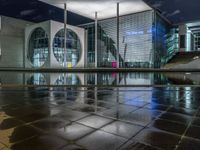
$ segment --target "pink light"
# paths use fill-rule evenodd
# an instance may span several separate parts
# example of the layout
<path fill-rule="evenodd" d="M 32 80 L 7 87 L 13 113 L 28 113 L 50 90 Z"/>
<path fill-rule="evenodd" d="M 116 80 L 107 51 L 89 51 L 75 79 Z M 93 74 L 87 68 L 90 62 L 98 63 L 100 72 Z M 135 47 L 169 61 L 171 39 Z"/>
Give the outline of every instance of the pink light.
<path fill-rule="evenodd" d="M 112 63 L 112 68 L 117 68 L 117 63 L 118 62 L 114 61 Z"/>

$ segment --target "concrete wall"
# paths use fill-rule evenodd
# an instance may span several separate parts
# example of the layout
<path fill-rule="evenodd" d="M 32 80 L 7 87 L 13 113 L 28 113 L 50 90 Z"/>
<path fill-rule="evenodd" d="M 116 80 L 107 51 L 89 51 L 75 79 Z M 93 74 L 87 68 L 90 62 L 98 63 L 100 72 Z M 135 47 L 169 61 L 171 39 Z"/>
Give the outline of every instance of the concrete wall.
<path fill-rule="evenodd" d="M 187 51 L 187 27 L 184 23 L 183 25 L 179 25 L 179 47 L 180 51 Z M 181 48 L 180 45 L 181 45 L 180 42 L 180 38 L 183 34 L 185 37 L 185 48 Z"/>
<path fill-rule="evenodd" d="M 195 59 L 197 60 L 194 60 L 188 63 L 182 64 L 177 64 L 170 67 L 168 68 L 177 69 L 200 69 L 200 59 Z"/>
<path fill-rule="evenodd" d="M 49 54 L 48 58 L 45 63 L 41 68 L 63 68 L 56 59 L 53 52 L 53 41 L 56 34 L 58 32 L 65 27 L 64 26 L 64 25 L 65 24 L 54 21 L 46 21 L 41 23 L 35 24 L 31 26 L 26 27 L 25 32 L 25 57 L 26 55 L 27 56 L 29 40 L 32 33 L 35 29 L 40 27 L 40 28 L 44 29 L 49 38 Z M 69 25 L 67 25 L 67 28 L 75 32 L 78 36 L 80 40 L 81 46 L 81 54 L 80 59 L 76 66 L 72 67 L 75 68 L 83 68 L 85 65 L 86 50 L 85 45 L 85 29 L 82 28 Z M 26 64 L 26 68 L 33 68 L 33 66 L 30 62 L 28 58 L 26 57 L 25 60 Z"/>
<path fill-rule="evenodd" d="M 29 25 L 33 24 L 33 23 L 21 20 L 3 16 L 1 16 L 1 21 L 0 40 L 1 51 L 0 62 L 0 67 L 4 67 L 19 68 L 25 66 L 23 65 L 23 61 L 24 41 L 24 31 L 26 26 Z"/>
<path fill-rule="evenodd" d="M 69 25 L 67 25 L 67 28 L 75 32 L 79 38 L 80 39 L 81 47 L 81 54 L 80 59 L 76 66 L 72 67 L 75 68 L 83 68 L 85 65 L 86 50 L 85 47 L 85 29 L 82 28 Z M 51 31 L 50 41 L 51 45 L 50 43 L 50 51 L 51 49 L 50 54 L 51 52 L 50 66 L 53 68 L 63 68 L 56 59 L 53 53 L 53 41 L 56 34 L 58 32 L 62 29 L 64 28 L 64 24 L 62 23 L 61 23 L 54 21 L 49 22 L 51 23 L 51 28 L 50 33 Z"/>
<path fill-rule="evenodd" d="M 53 39 L 55 35 L 58 31 L 64 27 L 63 23 L 61 23 L 53 21 L 47 21 L 40 23 L 36 24 L 26 21 L 13 18 L 10 17 L 0 16 L 0 69 L 1 67 L 10 68 L 33 68 L 32 64 L 30 62 L 27 57 L 27 53 L 29 40 L 32 32 L 38 27 L 40 27 L 44 29 L 49 37 L 49 55 L 47 60 L 43 66 L 41 67 L 44 68 L 48 68 L 52 67 L 57 68 L 62 68 L 62 67 L 57 61 L 54 56 L 52 48 L 52 45 Z M 74 67 L 79 67 L 81 68 L 85 66 L 85 59 L 86 55 L 85 50 L 85 30 L 81 28 L 73 26 L 67 25 L 67 29 L 68 28 L 74 31 L 79 37 L 81 44 L 82 51 L 81 55 L 80 60 L 76 66 Z"/>
<path fill-rule="evenodd" d="M 187 24 L 181 24 L 183 25 L 179 25 L 179 45 L 180 51 L 187 51 L 185 52 L 190 51 L 194 51 L 195 49 L 195 44 L 194 40 L 191 40 L 195 38 L 193 32 L 188 28 Z M 180 39 L 181 35 L 185 35 L 185 48 L 180 48 Z"/>

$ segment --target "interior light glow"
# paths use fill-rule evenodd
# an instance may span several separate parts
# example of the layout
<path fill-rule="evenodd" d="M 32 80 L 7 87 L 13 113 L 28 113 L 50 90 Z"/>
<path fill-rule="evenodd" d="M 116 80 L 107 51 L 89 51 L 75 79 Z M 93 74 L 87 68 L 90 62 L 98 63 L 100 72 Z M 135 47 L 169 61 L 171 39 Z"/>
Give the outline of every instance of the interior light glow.
<path fill-rule="evenodd" d="M 64 9 L 64 5 L 63 4 L 67 2 L 67 9 L 70 11 L 89 18 L 94 19 L 95 17 L 95 12 L 99 13 L 98 14 L 98 19 L 104 19 L 114 17 L 116 16 L 116 12 L 117 2 L 121 3 L 120 4 L 120 16 L 123 15 L 139 12 L 147 10 L 151 10 L 151 9 L 146 3 L 141 0 L 39 0 L 41 1 Z"/>
<path fill-rule="evenodd" d="M 185 73 L 186 75 L 190 75 L 192 73 Z"/>
<path fill-rule="evenodd" d="M 129 32 L 126 32 L 127 37 L 128 36 L 137 35 L 143 35 L 144 33 L 144 31 L 133 31 Z"/>

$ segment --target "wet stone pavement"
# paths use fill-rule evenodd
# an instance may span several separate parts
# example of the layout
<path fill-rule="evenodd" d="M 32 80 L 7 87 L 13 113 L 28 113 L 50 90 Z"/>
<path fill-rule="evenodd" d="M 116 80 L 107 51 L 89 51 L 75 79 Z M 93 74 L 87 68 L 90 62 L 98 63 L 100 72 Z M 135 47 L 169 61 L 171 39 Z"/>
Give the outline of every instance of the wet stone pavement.
<path fill-rule="evenodd" d="M 199 150 L 200 146 L 200 88 L 183 87 L 143 88 L 124 87 L 94 88 L 79 87 L 75 88 L 58 88 L 54 87 L 44 88 L 20 88 L 16 89 L 8 88 L 1 88 L 0 93 L 0 150 L 87 150 L 144 150 Z"/>

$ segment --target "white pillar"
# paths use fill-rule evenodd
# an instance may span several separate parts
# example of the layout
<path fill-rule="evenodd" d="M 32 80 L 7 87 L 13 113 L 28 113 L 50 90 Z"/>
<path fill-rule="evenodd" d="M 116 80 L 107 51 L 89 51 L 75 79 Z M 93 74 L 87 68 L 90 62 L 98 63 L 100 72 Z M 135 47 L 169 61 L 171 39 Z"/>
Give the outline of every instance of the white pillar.
<path fill-rule="evenodd" d="M 95 114 L 98 110 L 98 103 L 97 90 L 97 85 L 95 85 L 94 90 L 94 97 L 95 99 L 94 104 L 94 108 Z"/>
<path fill-rule="evenodd" d="M 117 49 L 116 56 L 117 54 L 116 58 L 117 60 L 116 59 L 117 63 L 117 68 L 121 67 L 120 66 L 119 57 L 119 3 L 117 3 Z"/>
<path fill-rule="evenodd" d="M 67 37 L 67 5 L 68 4 L 64 3 L 64 67 L 67 68 L 67 62 L 66 64 L 67 59 L 66 61 L 67 53 L 67 49 L 66 45 L 67 41 L 66 43 Z"/>
<path fill-rule="evenodd" d="M 2 23 L 2 19 L 0 15 L 0 39 L 1 37 L 1 33 Z M 0 58 L 2 54 L 1 45 L 1 38 L 0 40 Z"/>
<path fill-rule="evenodd" d="M 98 58 L 97 60 L 98 56 L 98 34 L 97 36 L 98 32 L 98 15 L 96 11 L 95 13 L 95 68 L 99 67 L 98 66 Z"/>
<path fill-rule="evenodd" d="M 187 51 L 187 27 L 184 23 L 183 25 L 179 25 L 179 50 L 182 51 Z"/>

